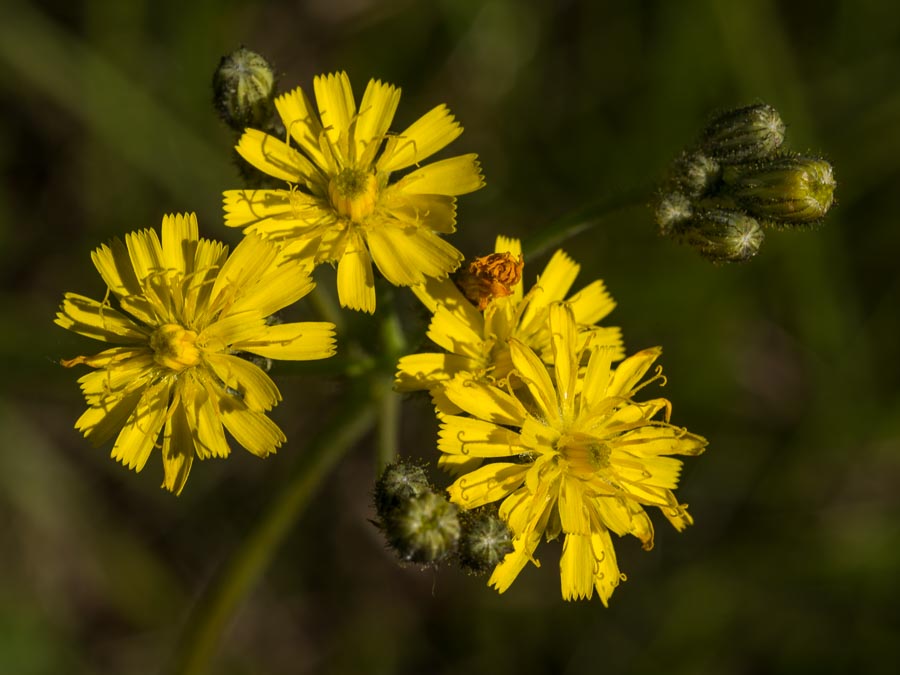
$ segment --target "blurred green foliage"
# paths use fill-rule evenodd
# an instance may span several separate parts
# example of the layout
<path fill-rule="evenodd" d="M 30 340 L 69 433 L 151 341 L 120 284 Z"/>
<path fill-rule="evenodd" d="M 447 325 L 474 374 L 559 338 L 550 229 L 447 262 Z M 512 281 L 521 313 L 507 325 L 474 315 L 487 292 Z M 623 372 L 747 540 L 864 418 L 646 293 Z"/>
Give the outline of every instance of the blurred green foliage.
<path fill-rule="evenodd" d="M 660 520 L 656 550 L 644 554 L 635 540 L 619 541 L 619 562 L 628 577 L 605 610 L 600 603 L 563 604 L 552 544 L 543 548 L 542 570 L 527 569 L 504 597 L 454 570 L 426 572 L 398 567 L 369 521 L 375 461 L 370 441 L 357 447 L 324 482 L 313 504 L 227 628 L 212 673 L 606 673 L 894 672 L 900 596 L 900 272 L 896 200 L 900 160 L 900 7 L 877 0 L 580 2 L 315 0 L 303 2 L 27 2 L 6 0 L 0 10 L 0 167 L 0 361 L 0 673 L 164 673 L 198 596 L 243 541 L 324 419 L 340 409 L 348 384 L 340 379 L 272 371 L 286 401 L 273 413 L 290 442 L 264 463 L 246 453 L 198 466 L 180 499 L 158 489 L 162 470 L 154 460 L 136 477 L 87 444 L 71 426 L 83 408 L 74 377 L 56 362 L 95 346 L 50 324 L 63 291 L 103 295 L 88 254 L 98 243 L 136 228 L 157 227 L 164 212 L 197 210 L 203 235 L 234 242 L 238 234 L 221 226 L 221 190 L 237 186 L 228 133 L 212 110 L 210 80 L 220 56 L 243 43 L 276 63 L 282 87 L 310 86 L 313 75 L 346 68 L 359 93 L 370 76 L 403 86 L 396 128 L 445 101 L 467 129 L 452 152 L 479 152 L 488 186 L 460 200 L 458 246 L 469 256 L 491 251 L 495 234 L 528 237 L 598 198 L 654 183 L 715 110 L 758 101 L 773 104 L 787 121 L 793 148 L 823 153 L 835 166 L 838 203 L 819 230 L 772 233 L 758 258 L 743 266 L 716 266 L 656 235 L 648 207 L 622 209 L 562 245 L 582 264 L 581 285 L 602 276 L 619 304 L 613 315 L 631 351 L 662 343 L 675 421 L 710 438 L 708 453 L 687 463 L 679 496 L 690 503 L 697 525 L 679 536 Z M 434 460 L 435 422 L 427 399 L 403 401 L 404 452 Z M 545 260 L 525 261 L 529 284 Z"/>

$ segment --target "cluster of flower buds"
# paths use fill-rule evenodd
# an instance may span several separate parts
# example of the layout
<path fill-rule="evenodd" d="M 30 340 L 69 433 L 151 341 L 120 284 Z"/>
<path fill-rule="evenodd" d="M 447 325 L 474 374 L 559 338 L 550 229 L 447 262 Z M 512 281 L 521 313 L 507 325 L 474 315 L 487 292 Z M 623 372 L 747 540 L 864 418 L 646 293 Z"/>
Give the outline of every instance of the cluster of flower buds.
<path fill-rule="evenodd" d="M 387 466 L 375 485 L 375 505 L 378 518 L 377 524 L 384 534 L 387 541 L 402 561 L 428 566 L 452 561 L 471 574 L 488 574 L 512 549 L 512 535 L 503 521 L 497 516 L 496 509 L 485 508 L 462 512 L 429 482 L 423 465 L 401 461 Z"/>
<path fill-rule="evenodd" d="M 655 203 L 655 218 L 661 234 L 694 247 L 705 257 L 715 262 L 739 262 L 748 260 L 758 252 L 764 238 L 764 228 L 807 226 L 820 222 L 832 205 L 835 182 L 831 165 L 825 160 L 814 156 L 797 154 L 784 149 L 785 126 L 778 112 L 767 104 L 756 104 L 725 112 L 715 117 L 703 131 L 698 142 L 673 162 L 669 176 Z"/>

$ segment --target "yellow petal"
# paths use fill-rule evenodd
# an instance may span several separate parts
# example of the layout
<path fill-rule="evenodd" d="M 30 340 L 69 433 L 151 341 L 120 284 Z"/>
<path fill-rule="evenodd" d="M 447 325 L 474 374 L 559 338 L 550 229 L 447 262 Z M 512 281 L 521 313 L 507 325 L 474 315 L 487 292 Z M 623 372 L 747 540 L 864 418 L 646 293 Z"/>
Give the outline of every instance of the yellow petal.
<path fill-rule="evenodd" d="M 149 337 L 147 330 L 135 324 L 130 318 L 106 305 L 81 295 L 67 292 L 54 321 L 59 326 L 85 336 L 107 342 L 122 344 L 146 343 Z"/>
<path fill-rule="evenodd" d="M 445 471 L 450 475 L 454 477 L 460 476 L 475 470 L 483 463 L 483 459 L 476 457 L 469 457 L 462 455 L 441 454 L 438 459 L 438 467 Z"/>
<path fill-rule="evenodd" d="M 467 417 L 447 415 L 442 417 L 438 443 L 439 451 L 450 454 L 457 454 L 465 456 L 490 457 L 507 457 L 517 455 L 527 450 L 521 444 L 518 433 L 510 429 L 485 421 Z"/>
<path fill-rule="evenodd" d="M 652 540 L 652 525 L 646 517 L 646 513 L 640 505 L 636 505 L 632 500 L 621 496 L 601 495 L 590 501 L 590 508 L 595 515 L 597 521 L 594 525 L 595 532 L 604 527 L 609 529 L 621 536 L 638 532 L 643 533 L 640 538 L 644 541 L 647 534 L 646 530 L 649 525 L 649 539 Z M 638 519 L 641 515 L 644 519 L 643 523 Z"/>
<path fill-rule="evenodd" d="M 192 465 L 194 454 L 194 444 L 191 430 L 186 417 L 183 405 L 179 402 L 172 410 L 166 422 L 163 437 L 162 455 L 164 472 L 162 487 L 177 495 L 181 493 L 188 477 Z"/>
<path fill-rule="evenodd" d="M 594 575 L 594 585 L 603 604 L 608 607 L 608 601 L 615 589 L 625 577 L 620 573 L 617 563 L 614 548 L 608 531 L 602 531 L 592 535 L 591 541 L 596 567 L 596 571 Z"/>
<path fill-rule="evenodd" d="M 468 357 L 455 354 L 439 353 L 420 353 L 401 357 L 398 362 L 394 386 L 395 390 L 403 392 L 427 389 L 439 383 L 451 378 L 458 373 L 476 369 L 478 365 L 476 361 Z"/>
<path fill-rule="evenodd" d="M 382 194 L 380 205 L 395 219 L 405 224 L 426 228 L 439 233 L 446 234 L 453 233 L 456 229 L 456 198 L 448 195 L 420 194 L 413 194 L 400 191 L 389 187 Z"/>
<path fill-rule="evenodd" d="M 235 148 L 239 155 L 250 164 L 262 172 L 276 178 L 295 184 L 304 184 L 323 180 L 318 169 L 302 154 L 279 139 L 255 129 L 246 129 Z"/>
<path fill-rule="evenodd" d="M 371 265 L 371 259 L 363 241 L 359 234 L 354 231 L 348 234 L 346 247 L 338 263 L 337 281 L 339 301 L 340 305 L 354 310 L 374 313 L 376 302 L 373 271 Z"/>
<path fill-rule="evenodd" d="M 260 277 L 256 284 L 249 284 L 243 288 L 240 297 L 228 308 L 228 313 L 240 313 L 245 311 L 254 310 L 265 316 L 273 314 L 303 298 L 314 288 L 315 284 L 309 274 L 309 266 L 292 262 L 279 265 L 272 264 Z"/>
<path fill-rule="evenodd" d="M 626 432 L 617 439 L 617 447 L 624 449 L 633 454 L 648 457 L 674 454 L 696 456 L 704 451 L 708 442 L 705 438 L 688 432 L 682 428 L 666 425 L 652 425 Z"/>
<path fill-rule="evenodd" d="M 647 372 L 652 364 L 661 354 L 661 346 L 643 350 L 622 361 L 616 369 L 607 391 L 607 396 L 618 396 L 630 398 L 637 385 Z"/>
<path fill-rule="evenodd" d="M 520 437 L 523 444 L 532 450 L 539 452 L 547 452 L 548 449 L 552 449 L 561 435 L 559 430 L 547 425 L 544 421 L 540 421 L 529 415 L 521 425 Z"/>
<path fill-rule="evenodd" d="M 233 348 L 269 358 L 287 360 L 311 360 L 331 357 L 335 352 L 335 341 L 334 324 L 326 322 L 299 322 L 267 326 L 259 335 L 247 340 L 233 343 Z"/>
<path fill-rule="evenodd" d="M 661 456 L 653 457 L 645 457 L 637 461 L 617 448 L 613 453 L 611 461 L 620 477 L 625 481 L 658 488 L 675 489 L 678 483 L 683 464 L 680 460 L 670 457 Z"/>
<path fill-rule="evenodd" d="M 287 131 L 304 152 L 315 162 L 322 171 L 326 171 L 329 167 L 325 157 L 319 148 L 319 140 L 323 129 L 310 101 L 301 88 L 297 88 L 275 99 L 275 105 Z"/>
<path fill-rule="evenodd" d="M 409 194 L 431 194 L 455 196 L 475 191 L 482 188 L 484 184 L 476 154 L 468 154 L 435 162 L 424 166 L 404 177 L 394 185 L 396 189 Z"/>
<path fill-rule="evenodd" d="M 151 352 L 117 348 L 116 360 L 102 358 L 98 360 L 98 366 L 93 363 L 87 364 L 100 369 L 84 374 L 78 381 L 85 398 L 89 405 L 99 405 L 112 399 L 118 398 L 144 385 L 155 376 L 157 367 Z M 105 368 L 101 361 L 107 361 Z M 107 350 L 103 354 L 114 351 Z"/>
<path fill-rule="evenodd" d="M 252 234 L 244 237 L 228 258 L 217 275 L 211 293 L 209 312 L 215 312 L 227 310 L 245 294 L 245 289 L 254 288 L 276 259 L 279 252 L 277 246 L 256 235 Z"/>
<path fill-rule="evenodd" d="M 682 531 L 688 526 L 693 524 L 693 519 L 687 511 L 687 504 L 678 504 L 677 499 L 670 492 L 670 506 L 661 508 L 662 512 L 677 531 Z"/>
<path fill-rule="evenodd" d="M 135 273 L 138 279 L 142 284 L 147 277 L 160 274 L 165 268 L 162 247 L 157 234 L 154 230 L 140 230 L 142 231 L 131 232 L 126 235 L 126 244 Z"/>
<path fill-rule="evenodd" d="M 586 329 L 581 328 L 578 337 L 578 347 L 579 351 L 590 350 L 600 348 L 609 348 L 611 351 L 611 357 L 614 362 L 624 357 L 625 353 L 621 329 L 618 327 L 598 327 L 594 326 Z"/>
<path fill-rule="evenodd" d="M 177 214 L 164 216 L 162 222 L 162 243 L 163 265 L 166 269 L 177 270 L 184 277 L 192 272 L 195 259 L 195 252 L 198 244 L 199 234 L 197 219 L 194 213 L 188 214 Z"/>
<path fill-rule="evenodd" d="M 187 281 L 183 302 L 185 317 L 193 317 L 195 321 L 207 319 L 201 316 L 204 308 L 208 308 L 215 279 L 219 271 L 226 261 L 228 256 L 228 247 L 222 243 L 201 239 L 197 247 L 193 266 L 194 272 Z"/>
<path fill-rule="evenodd" d="M 121 431 L 127 421 L 138 404 L 144 392 L 144 386 L 139 386 L 105 402 L 102 406 L 93 406 L 88 408 L 75 423 L 75 428 L 79 431 L 96 446 L 101 445 Z"/>
<path fill-rule="evenodd" d="M 254 231 L 262 233 L 268 232 L 267 227 L 285 229 L 285 223 L 292 223 L 298 219 L 291 199 L 292 191 L 280 189 L 268 190 L 228 190 L 223 193 L 225 217 L 224 222 L 227 227 L 252 227 Z M 297 191 L 301 201 L 313 201 L 313 198 Z"/>
<path fill-rule="evenodd" d="M 571 307 L 577 323 L 590 325 L 606 317 L 615 308 L 616 304 L 606 289 L 602 280 L 596 280 L 576 293 L 567 300 Z"/>
<path fill-rule="evenodd" d="M 275 452 L 286 439 L 279 427 L 261 412 L 250 410 L 239 399 L 220 397 L 219 404 L 221 418 L 226 428 L 239 444 L 253 454 L 263 458 Z"/>
<path fill-rule="evenodd" d="M 494 252 L 499 253 L 509 253 L 516 257 L 522 254 L 521 241 L 516 238 L 512 238 L 501 235 L 496 236 Z"/>
<path fill-rule="evenodd" d="M 203 459 L 214 457 L 224 458 L 230 454 L 230 448 L 226 439 L 221 417 L 218 412 L 218 402 L 222 395 L 220 386 L 213 389 L 212 385 L 198 382 L 193 378 L 189 378 L 184 384 L 181 397 L 185 407 L 188 422 L 192 430 L 195 451 L 198 458 Z"/>
<path fill-rule="evenodd" d="M 459 136 L 464 131 L 445 105 L 441 104 L 427 113 L 402 132 L 390 138 L 377 165 L 378 172 L 392 172 L 418 163 L 445 147 Z"/>
<path fill-rule="evenodd" d="M 457 315 L 446 310 L 443 306 L 439 306 L 434 313 L 427 334 L 432 341 L 449 352 L 457 353 L 470 359 L 474 362 L 481 364 L 484 350 L 484 340 L 471 324 L 467 323 Z"/>
<path fill-rule="evenodd" d="M 532 558 L 532 554 L 539 541 L 539 536 L 532 535 L 528 537 L 517 537 L 513 539 L 513 552 L 507 554 L 504 559 L 494 570 L 489 579 L 488 584 L 500 593 L 504 593 L 510 586 L 529 560 L 533 561 L 537 566 L 537 561 Z"/>
<path fill-rule="evenodd" d="M 437 312 L 437 307 L 442 307 L 456 317 L 464 325 L 469 326 L 471 330 L 481 338 L 484 324 L 482 314 L 465 297 L 453 281 L 448 278 L 439 279 L 429 278 L 423 284 L 412 287 L 412 291 L 423 304 L 433 313 Z"/>
<path fill-rule="evenodd" d="M 554 303 L 550 308 L 550 322 L 551 344 L 556 382 L 562 413 L 566 419 L 571 419 L 574 408 L 576 389 L 576 382 L 579 369 L 578 355 L 576 351 L 577 343 L 577 329 L 572 309 L 565 303 Z"/>
<path fill-rule="evenodd" d="M 560 485 L 558 506 L 562 529 L 566 534 L 589 535 L 591 531 L 590 519 L 585 504 L 587 498 L 580 480 L 570 477 L 563 474 Z"/>
<path fill-rule="evenodd" d="M 498 388 L 487 384 L 475 381 L 461 375 L 447 382 L 443 386 L 444 392 L 451 401 L 465 411 L 477 418 L 500 424 L 520 427 L 527 414 L 521 403 L 515 398 Z"/>
<path fill-rule="evenodd" d="M 390 283 L 400 286 L 410 286 L 423 283 L 427 277 L 443 277 L 458 268 L 464 257 L 458 250 L 435 233 L 420 227 L 398 226 L 391 223 L 383 223 L 367 230 L 367 241 L 372 258 L 379 270 Z"/>
<path fill-rule="evenodd" d="M 111 454 L 112 458 L 129 468 L 136 471 L 142 470 L 158 438 L 164 422 L 168 408 L 171 380 L 163 380 L 145 389 L 139 401 L 119 434 Z"/>
<path fill-rule="evenodd" d="M 342 165 L 346 165 L 352 158 L 349 155 L 349 140 L 350 124 L 354 117 L 356 110 L 354 98 L 348 76 L 345 72 L 326 75 L 321 75 L 314 78 L 314 90 L 323 128 L 333 151 L 337 151 Z"/>
<path fill-rule="evenodd" d="M 554 254 L 528 295 L 529 301 L 524 311 L 520 323 L 524 333 L 533 334 L 543 330 L 546 321 L 545 314 L 547 307 L 553 302 L 563 300 L 578 274 L 580 266 L 561 250 L 557 250 Z"/>
<path fill-rule="evenodd" d="M 486 465 L 458 479 L 447 489 L 451 501 L 468 510 L 504 498 L 516 490 L 522 483 L 529 466 L 520 464 L 499 462 Z"/>
<path fill-rule="evenodd" d="M 137 278 L 127 250 L 122 241 L 115 238 L 109 245 L 103 245 L 92 252 L 92 259 L 96 268 L 112 293 L 116 295 L 120 300 L 124 299 L 123 308 L 130 314 L 143 323 L 148 324 L 152 322 L 155 317 L 152 306 L 143 295 L 143 290 Z"/>
<path fill-rule="evenodd" d="M 560 419 L 560 408 L 556 392 L 546 367 L 537 355 L 530 349 L 517 340 L 510 339 L 509 344 L 512 361 L 519 378 L 525 383 L 546 420 L 551 424 Z"/>
<path fill-rule="evenodd" d="M 210 324 L 200 333 L 197 339 L 197 345 L 207 353 L 223 351 L 235 343 L 252 340 L 265 332 L 266 328 L 265 318 L 258 312 L 249 310 L 241 313 L 227 313 L 225 317 Z"/>
<path fill-rule="evenodd" d="M 595 562 L 592 545 L 592 538 L 590 534 L 567 534 L 564 541 L 560 565 L 562 594 L 564 601 L 588 599 L 593 595 L 594 567 Z"/>
<path fill-rule="evenodd" d="M 607 390 L 611 377 L 611 363 L 613 356 L 613 351 L 608 348 L 600 347 L 592 350 L 584 377 L 581 395 L 581 410 L 591 414 L 606 398 Z"/>
<path fill-rule="evenodd" d="M 207 354 L 204 359 L 208 365 L 225 386 L 230 395 L 240 399 L 250 410 L 259 411 L 268 411 L 281 400 L 281 396 L 276 386 L 264 371 L 250 362 L 233 355 L 225 354 Z"/>
<path fill-rule="evenodd" d="M 376 80 L 370 80 L 364 93 L 356 119 L 354 132 L 355 148 L 355 158 L 358 166 L 371 166 L 392 121 L 400 99 L 400 90 L 392 85 Z"/>

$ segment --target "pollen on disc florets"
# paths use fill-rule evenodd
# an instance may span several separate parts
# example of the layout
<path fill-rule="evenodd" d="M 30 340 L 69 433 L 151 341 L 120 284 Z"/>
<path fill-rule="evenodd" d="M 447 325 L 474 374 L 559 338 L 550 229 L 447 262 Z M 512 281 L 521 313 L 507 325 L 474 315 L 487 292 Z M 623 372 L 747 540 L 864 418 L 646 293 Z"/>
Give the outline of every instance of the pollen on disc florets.
<path fill-rule="evenodd" d="M 355 168 L 347 168 L 343 169 L 331 178 L 328 185 L 329 197 L 332 205 L 339 215 L 347 218 L 355 222 L 360 222 L 374 212 L 378 193 L 377 179 L 373 172 Z"/>
<path fill-rule="evenodd" d="M 197 338 L 197 333 L 177 324 L 165 324 L 156 329 L 150 337 L 150 346 L 154 353 L 154 360 L 160 365 L 174 371 L 178 372 L 198 364 L 201 358 L 201 353 L 196 344 Z"/>

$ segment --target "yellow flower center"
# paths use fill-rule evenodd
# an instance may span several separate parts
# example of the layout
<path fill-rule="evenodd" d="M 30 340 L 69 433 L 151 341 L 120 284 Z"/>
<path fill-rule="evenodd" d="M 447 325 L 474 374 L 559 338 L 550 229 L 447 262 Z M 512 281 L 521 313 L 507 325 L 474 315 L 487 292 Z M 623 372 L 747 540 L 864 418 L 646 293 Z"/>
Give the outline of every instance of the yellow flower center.
<path fill-rule="evenodd" d="M 340 215 L 346 217 L 355 222 L 361 222 L 374 211 L 378 194 L 376 177 L 374 173 L 352 168 L 346 168 L 331 178 L 329 184 L 329 197 L 334 208 Z"/>
<path fill-rule="evenodd" d="M 196 345 L 197 333 L 186 329 L 177 324 L 165 324 L 155 330 L 150 339 L 150 345 L 154 352 L 154 360 L 160 365 L 179 372 L 187 368 L 197 365 L 200 361 L 201 354 Z"/>
<path fill-rule="evenodd" d="M 593 437 L 582 434 L 563 434 L 556 443 L 556 450 L 567 463 L 569 472 L 585 476 L 592 475 L 609 467 L 611 450 L 607 444 Z"/>

